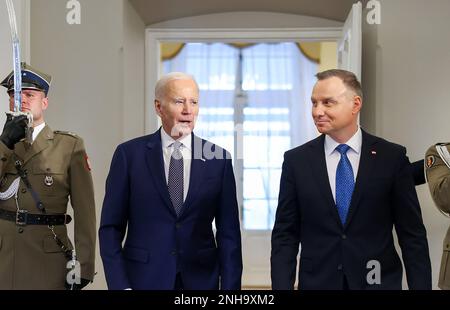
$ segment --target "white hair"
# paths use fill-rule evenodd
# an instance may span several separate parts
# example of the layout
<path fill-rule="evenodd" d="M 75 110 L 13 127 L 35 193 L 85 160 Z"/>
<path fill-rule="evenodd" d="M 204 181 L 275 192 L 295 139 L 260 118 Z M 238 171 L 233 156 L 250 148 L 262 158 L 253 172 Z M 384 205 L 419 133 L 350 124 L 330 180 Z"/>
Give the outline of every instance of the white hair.
<path fill-rule="evenodd" d="M 175 80 L 191 80 L 194 82 L 198 90 L 198 85 L 193 76 L 189 74 L 181 72 L 170 72 L 170 73 L 163 75 L 157 82 L 155 88 L 155 99 L 158 100 L 162 100 L 165 94 L 165 89 L 168 83 Z"/>

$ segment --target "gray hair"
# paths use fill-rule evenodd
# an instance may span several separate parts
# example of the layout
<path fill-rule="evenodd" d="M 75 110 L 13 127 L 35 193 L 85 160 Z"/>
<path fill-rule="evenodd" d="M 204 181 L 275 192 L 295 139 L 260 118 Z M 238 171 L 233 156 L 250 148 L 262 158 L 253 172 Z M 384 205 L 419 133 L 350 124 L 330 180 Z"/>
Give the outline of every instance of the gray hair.
<path fill-rule="evenodd" d="M 196 84 L 197 88 L 198 89 L 199 89 L 198 85 L 193 76 L 189 74 L 181 72 L 170 72 L 170 73 L 163 75 L 157 82 L 155 88 L 155 99 L 158 100 L 164 99 L 163 98 L 165 94 L 165 90 L 168 83 L 175 80 L 191 80 Z"/>

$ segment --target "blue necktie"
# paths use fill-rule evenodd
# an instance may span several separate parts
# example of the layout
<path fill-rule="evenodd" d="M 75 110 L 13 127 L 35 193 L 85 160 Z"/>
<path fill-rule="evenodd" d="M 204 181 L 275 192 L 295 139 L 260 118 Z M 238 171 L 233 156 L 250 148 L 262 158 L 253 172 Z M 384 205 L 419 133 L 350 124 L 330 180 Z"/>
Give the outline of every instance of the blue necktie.
<path fill-rule="evenodd" d="M 183 189 L 184 187 L 184 173 L 183 157 L 180 148 L 182 144 L 178 141 L 176 141 L 172 144 L 174 149 L 170 161 L 168 177 L 168 189 L 171 200 L 177 216 L 179 216 L 181 212 L 183 203 L 184 193 Z"/>
<path fill-rule="evenodd" d="M 345 224 L 347 216 L 351 201 L 352 195 L 354 188 L 354 176 L 351 164 L 346 154 L 350 147 L 345 144 L 341 144 L 335 148 L 341 155 L 341 157 L 337 167 L 336 174 L 336 204 L 338 211 L 342 224 Z"/>

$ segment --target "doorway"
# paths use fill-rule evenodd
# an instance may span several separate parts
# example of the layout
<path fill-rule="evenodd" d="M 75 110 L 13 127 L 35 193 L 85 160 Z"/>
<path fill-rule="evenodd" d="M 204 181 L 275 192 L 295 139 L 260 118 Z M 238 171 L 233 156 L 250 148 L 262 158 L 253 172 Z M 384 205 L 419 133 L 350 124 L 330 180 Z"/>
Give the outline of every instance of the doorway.
<path fill-rule="evenodd" d="M 169 65 L 162 60 L 164 44 L 184 44 L 197 53 L 207 53 L 214 54 L 214 44 L 220 44 L 216 49 L 228 49 L 228 66 L 224 66 L 223 73 L 210 75 L 194 74 L 205 94 L 222 93 L 220 100 L 209 106 L 205 106 L 205 98 L 200 97 L 200 114 L 204 119 L 199 119 L 195 132 L 202 131 L 202 137 L 207 138 L 226 148 L 234 155 L 233 160 L 237 187 L 238 201 L 240 208 L 244 263 L 243 288 L 270 288 L 270 239 L 279 187 L 279 176 L 284 150 L 300 144 L 290 133 L 292 127 L 299 124 L 305 125 L 310 118 L 308 89 L 304 91 L 305 95 L 297 101 L 295 107 L 299 107 L 299 101 L 309 108 L 295 114 L 302 119 L 296 123 L 291 120 L 292 106 L 287 100 L 277 100 L 281 97 L 287 97 L 292 88 L 289 81 L 285 83 L 265 80 L 245 73 L 245 48 L 233 52 L 229 47 L 234 44 L 248 45 L 266 50 L 277 45 L 284 48 L 286 59 L 286 50 L 298 43 L 321 43 L 334 45 L 334 55 L 338 61 L 326 68 L 337 67 L 354 71 L 360 77 L 361 50 L 361 3 L 354 6 L 344 27 L 304 29 L 168 29 L 147 29 L 146 44 L 146 85 L 149 85 L 146 94 L 146 132 L 152 132 L 160 126 L 153 112 L 153 86 L 161 74 L 174 70 L 189 71 L 186 67 Z M 239 154 L 239 140 L 235 130 L 239 123 L 242 127 L 243 154 Z M 257 93 L 269 90 L 273 93 L 262 100 L 250 100 L 257 97 Z M 303 139 L 309 139 L 315 132 L 303 135 Z M 313 76 L 316 72 L 309 72 L 309 76 Z M 245 152 L 246 144 L 250 154 Z M 256 149 L 258 156 L 253 156 Z M 197 56 L 204 60 L 205 56 Z M 317 66 L 315 71 L 320 71 Z"/>

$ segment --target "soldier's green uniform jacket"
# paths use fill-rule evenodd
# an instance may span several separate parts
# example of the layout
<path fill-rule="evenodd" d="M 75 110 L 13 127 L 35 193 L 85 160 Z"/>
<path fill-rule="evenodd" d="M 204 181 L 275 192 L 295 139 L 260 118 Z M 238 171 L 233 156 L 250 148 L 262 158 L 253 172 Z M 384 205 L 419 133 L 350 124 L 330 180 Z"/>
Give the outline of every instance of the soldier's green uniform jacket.
<path fill-rule="evenodd" d="M 450 144 L 440 144 L 429 147 L 425 157 L 426 175 L 432 197 L 436 205 L 442 212 L 444 214 L 448 216 L 450 213 L 450 160 L 449 154 L 450 148 Z M 450 226 L 446 234 L 443 245 L 443 253 L 441 263 L 439 281 L 439 288 L 449 290 L 450 288 Z"/>
<path fill-rule="evenodd" d="M 69 197 L 74 213 L 74 233 L 77 258 L 81 265 L 81 278 L 93 280 L 95 251 L 96 229 L 94 194 L 91 173 L 82 139 L 70 133 L 53 131 L 46 125 L 36 138 L 32 145 L 22 142 L 17 143 L 13 152 L 0 141 L 0 192 L 5 192 L 17 177 L 18 173 L 14 164 L 16 157 L 23 163 L 23 170 L 26 170 L 32 188 L 38 195 L 46 210 L 46 214 L 66 214 Z M 66 267 L 67 260 L 61 248 L 56 242 L 50 229 L 45 225 L 34 225 L 18 226 L 15 222 L 0 219 L 0 289 L 63 289 L 68 271 Z M 34 214 L 40 214 L 31 193 L 21 179 L 18 191 L 18 207 Z M 64 244 L 72 247 L 67 235 L 66 225 L 56 225 L 53 229 Z M 16 201 L 14 197 L 6 200 L 0 200 L 0 209 L 12 211 L 17 211 Z"/>

